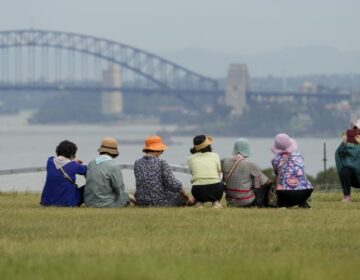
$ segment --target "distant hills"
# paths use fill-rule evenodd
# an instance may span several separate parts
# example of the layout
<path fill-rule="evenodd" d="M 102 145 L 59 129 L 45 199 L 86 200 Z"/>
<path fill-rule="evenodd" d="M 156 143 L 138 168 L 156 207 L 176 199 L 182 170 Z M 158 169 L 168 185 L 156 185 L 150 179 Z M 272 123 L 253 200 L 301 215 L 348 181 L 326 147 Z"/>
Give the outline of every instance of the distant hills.
<path fill-rule="evenodd" d="M 282 50 L 255 55 L 245 55 L 230 53 L 224 53 L 205 50 L 192 48 L 185 49 L 175 52 L 164 52 L 158 54 L 164 57 L 179 64 L 199 73 L 215 78 L 221 78 L 226 76 L 228 65 L 232 63 L 247 63 L 251 77 L 258 77 L 271 75 L 278 76 L 292 76 L 314 74 L 339 74 L 360 73 L 360 51 L 343 51 L 330 47 L 317 46 L 319 47 L 286 48 Z"/>

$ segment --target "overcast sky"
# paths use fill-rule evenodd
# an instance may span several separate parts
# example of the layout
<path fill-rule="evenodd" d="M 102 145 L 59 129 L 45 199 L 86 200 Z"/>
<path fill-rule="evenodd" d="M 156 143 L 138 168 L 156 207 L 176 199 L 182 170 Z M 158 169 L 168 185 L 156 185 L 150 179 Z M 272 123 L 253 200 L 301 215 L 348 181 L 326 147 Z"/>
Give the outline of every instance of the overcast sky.
<path fill-rule="evenodd" d="M 328 46 L 337 48 L 341 50 L 360 50 L 360 38 L 359 34 L 360 20 L 360 0 L 193 0 L 183 0 L 179 1 L 165 0 L 13 0 L 0 0 L 0 25 L 2 30 L 34 28 L 74 32 L 92 35 L 115 40 L 153 52 L 161 52 L 176 51 L 188 48 L 198 48 L 212 51 L 245 54 L 259 54 L 264 52 L 280 50 L 287 47 Z"/>

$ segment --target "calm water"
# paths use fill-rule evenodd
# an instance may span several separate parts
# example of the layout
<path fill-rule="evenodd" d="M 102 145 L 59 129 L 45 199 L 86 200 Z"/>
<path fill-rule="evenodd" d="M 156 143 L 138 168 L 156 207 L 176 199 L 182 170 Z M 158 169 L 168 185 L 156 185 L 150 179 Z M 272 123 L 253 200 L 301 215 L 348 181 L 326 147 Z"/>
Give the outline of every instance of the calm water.
<path fill-rule="evenodd" d="M 143 146 L 141 142 L 145 137 L 164 128 L 170 130 L 175 128 L 156 125 L 58 125 L 54 126 L 48 125 L 27 125 L 25 112 L 20 116 L 0 116 L 0 170 L 27 167 L 44 166 L 48 157 L 54 154 L 55 147 L 60 141 L 67 139 L 76 143 L 78 147 L 78 157 L 86 163 L 97 155 L 97 149 L 102 138 L 106 136 L 112 136 L 119 139 L 119 148 L 120 152 L 119 161 L 132 163 L 138 158 L 142 156 L 142 150 Z M 334 166 L 334 152 L 341 139 L 297 138 L 299 149 L 305 159 L 306 173 L 314 175 L 323 169 L 323 142 L 327 143 L 328 166 Z M 177 144 L 171 146 L 162 156 L 171 164 L 185 164 L 192 142 L 192 137 L 173 137 Z M 254 153 L 253 160 L 262 168 L 270 167 L 272 155 L 270 148 L 273 143 L 273 138 L 249 138 Z M 213 148 L 222 157 L 230 155 L 235 138 L 215 137 Z M 121 140 L 137 140 L 137 143 L 131 145 L 123 144 Z"/>

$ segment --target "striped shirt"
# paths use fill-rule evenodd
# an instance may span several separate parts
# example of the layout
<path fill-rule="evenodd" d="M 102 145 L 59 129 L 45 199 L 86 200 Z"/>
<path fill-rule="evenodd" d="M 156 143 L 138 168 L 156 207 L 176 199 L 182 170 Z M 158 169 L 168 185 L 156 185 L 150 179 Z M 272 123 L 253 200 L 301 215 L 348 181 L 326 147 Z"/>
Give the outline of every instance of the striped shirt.
<path fill-rule="evenodd" d="M 247 158 L 236 155 L 236 156 L 229 158 L 223 160 L 222 168 L 223 172 L 223 180 L 225 181 L 232 167 L 238 159 L 241 159 L 229 178 L 226 183 L 226 199 L 229 206 L 245 206 L 251 204 L 255 199 L 254 188 L 259 188 L 269 180 L 261 171 L 257 165 Z"/>

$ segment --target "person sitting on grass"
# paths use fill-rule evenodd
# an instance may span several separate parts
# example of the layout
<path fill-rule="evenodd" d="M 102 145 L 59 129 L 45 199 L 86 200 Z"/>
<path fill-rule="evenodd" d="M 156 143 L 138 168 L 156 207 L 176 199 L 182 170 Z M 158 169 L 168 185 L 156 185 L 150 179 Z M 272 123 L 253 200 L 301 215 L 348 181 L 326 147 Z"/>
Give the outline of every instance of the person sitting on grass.
<path fill-rule="evenodd" d="M 76 175 L 85 175 L 87 172 L 87 168 L 81 161 L 76 159 L 77 146 L 72 142 L 64 139 L 56 148 L 56 157 L 52 156 L 48 158 L 46 169 L 47 174 L 45 184 L 42 192 L 40 204 L 43 206 L 54 206 L 73 207 L 80 206 L 83 202 L 83 194 L 84 188 L 78 188 L 75 182 L 76 180 Z"/>
<path fill-rule="evenodd" d="M 220 180 L 221 172 L 221 165 L 219 155 L 216 153 L 212 152 L 211 144 L 213 143 L 213 139 L 211 136 L 203 135 L 198 135 L 193 138 L 193 148 L 189 149 L 192 155 L 188 158 L 188 164 L 192 177 L 191 181 L 193 185 L 191 190 L 192 194 L 196 200 L 196 207 L 202 208 L 205 202 L 212 202 L 213 208 L 222 208 L 220 201 L 224 191 L 224 187 Z"/>
<path fill-rule="evenodd" d="M 225 158 L 222 162 L 223 180 L 225 187 L 227 205 L 235 207 L 250 207 L 254 206 L 263 207 L 268 207 L 268 194 L 271 187 L 272 181 L 267 178 L 256 164 L 252 162 L 249 158 L 252 154 L 248 140 L 244 138 L 240 138 L 235 141 L 233 151 L 233 157 Z"/>
<path fill-rule="evenodd" d="M 194 203 L 194 199 L 187 195 L 185 191 L 182 187 L 182 183 L 176 179 L 172 172 L 168 163 L 164 160 L 159 158 L 162 153 L 168 148 L 162 141 L 161 136 L 150 136 L 146 138 L 143 150 L 145 155 L 141 158 L 135 161 L 134 167 L 134 171 L 136 182 L 136 189 L 135 196 L 137 203 L 137 205 L 142 206 L 176 207 L 181 206 L 191 205 Z"/>
<path fill-rule="evenodd" d="M 137 203 L 131 195 L 126 192 L 121 169 L 119 163 L 114 159 L 119 155 L 118 148 L 118 143 L 116 139 L 111 137 L 107 137 L 102 140 L 101 146 L 98 148 L 99 156 L 97 157 L 88 164 L 88 169 L 85 188 L 84 197 L 85 204 L 90 207 L 107 208 L 111 208 L 127 206 L 131 203 Z"/>
<path fill-rule="evenodd" d="M 313 190 L 313 186 L 307 178 L 304 169 L 304 160 L 300 153 L 296 151 L 297 149 L 297 142 L 284 133 L 276 134 L 274 145 L 271 149 L 275 155 L 272 161 L 273 168 L 276 176 L 275 180 L 275 189 L 277 197 L 277 207 L 291 207 L 297 205 L 302 208 L 310 208 L 310 206 L 306 200 L 310 197 Z"/>

